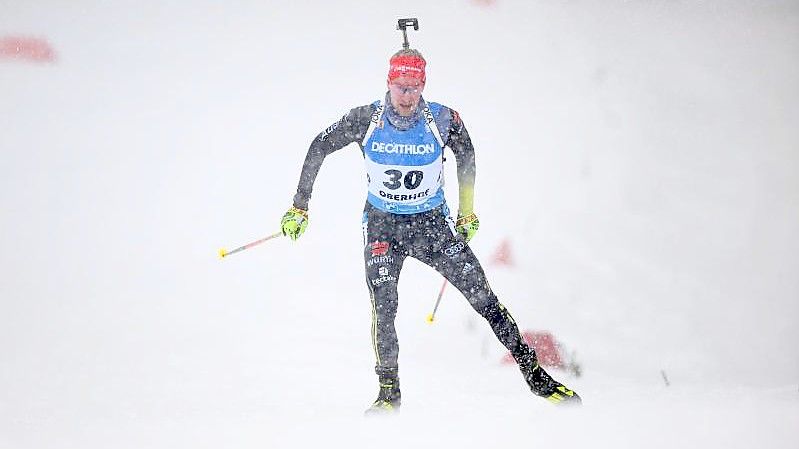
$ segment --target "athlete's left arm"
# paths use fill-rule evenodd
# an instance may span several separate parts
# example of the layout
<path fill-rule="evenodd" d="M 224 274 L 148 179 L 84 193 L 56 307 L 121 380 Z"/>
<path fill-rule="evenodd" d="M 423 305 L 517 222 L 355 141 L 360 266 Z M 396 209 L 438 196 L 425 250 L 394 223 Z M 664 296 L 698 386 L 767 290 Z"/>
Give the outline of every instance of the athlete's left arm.
<path fill-rule="evenodd" d="M 475 157 L 474 148 L 466 128 L 457 112 L 446 107 L 442 109 L 442 115 L 450 114 L 449 126 L 444 131 L 443 136 L 446 146 L 450 147 L 456 159 L 458 183 L 459 185 L 459 209 L 458 216 L 466 216 L 474 212 L 473 200 L 474 198 L 474 187 L 476 174 Z"/>

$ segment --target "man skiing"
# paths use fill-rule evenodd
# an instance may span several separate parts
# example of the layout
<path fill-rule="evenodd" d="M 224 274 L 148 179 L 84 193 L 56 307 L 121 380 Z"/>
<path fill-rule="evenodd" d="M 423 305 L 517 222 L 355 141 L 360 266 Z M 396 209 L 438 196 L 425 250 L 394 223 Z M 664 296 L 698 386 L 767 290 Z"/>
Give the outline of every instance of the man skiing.
<path fill-rule="evenodd" d="M 406 47 L 390 58 L 385 100 L 354 108 L 314 139 L 306 155 L 293 205 L 281 219 L 282 233 L 296 241 L 309 224 L 308 205 L 315 179 L 326 156 L 354 142 L 359 144 L 365 160 L 368 192 L 363 215 L 364 249 L 366 280 L 372 303 L 372 336 L 379 386 L 378 397 L 367 412 L 397 411 L 400 407 L 401 397 L 398 370 L 398 340 L 394 324 L 398 303 L 397 285 L 404 259 L 410 256 L 434 268 L 464 295 L 474 310 L 486 319 L 500 342 L 511 352 L 532 392 L 556 404 L 578 404 L 582 401 L 575 392 L 553 379 L 538 363 L 535 351 L 523 341 L 515 321 L 490 288 L 480 263 L 467 244 L 480 227 L 473 208 L 475 172 L 474 150 L 468 133 L 457 112 L 445 106 L 423 100 L 422 95 L 426 80 L 426 62 L 420 52 Z M 459 207 L 456 222 L 452 220 L 443 192 L 443 148 L 450 147 L 456 159 L 459 188 Z"/>

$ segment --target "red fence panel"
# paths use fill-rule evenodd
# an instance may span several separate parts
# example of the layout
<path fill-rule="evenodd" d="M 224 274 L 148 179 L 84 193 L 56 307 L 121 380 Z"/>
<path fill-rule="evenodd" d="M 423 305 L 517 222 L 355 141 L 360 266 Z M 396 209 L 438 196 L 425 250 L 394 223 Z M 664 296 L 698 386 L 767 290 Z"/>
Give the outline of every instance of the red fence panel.
<path fill-rule="evenodd" d="M 12 36 L 0 36 L 0 59 L 9 59 L 39 62 L 51 62 L 55 61 L 55 53 L 49 43 L 45 39 L 32 37 Z"/>

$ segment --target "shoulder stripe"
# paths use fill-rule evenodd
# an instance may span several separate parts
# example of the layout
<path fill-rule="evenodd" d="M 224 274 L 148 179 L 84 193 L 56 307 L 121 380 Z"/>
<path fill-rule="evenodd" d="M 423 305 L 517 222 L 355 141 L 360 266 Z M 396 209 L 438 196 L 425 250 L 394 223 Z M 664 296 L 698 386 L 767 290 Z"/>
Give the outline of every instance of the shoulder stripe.
<path fill-rule="evenodd" d="M 381 101 L 377 101 L 375 105 L 375 109 L 372 114 L 369 126 L 366 132 L 362 141 L 361 146 L 364 147 L 374 131 L 382 117 L 384 109 L 384 106 Z"/>
<path fill-rule="evenodd" d="M 434 117 L 429 105 L 426 102 L 423 109 L 423 114 L 427 125 L 441 147 L 444 148 L 445 144 L 442 138 Z"/>

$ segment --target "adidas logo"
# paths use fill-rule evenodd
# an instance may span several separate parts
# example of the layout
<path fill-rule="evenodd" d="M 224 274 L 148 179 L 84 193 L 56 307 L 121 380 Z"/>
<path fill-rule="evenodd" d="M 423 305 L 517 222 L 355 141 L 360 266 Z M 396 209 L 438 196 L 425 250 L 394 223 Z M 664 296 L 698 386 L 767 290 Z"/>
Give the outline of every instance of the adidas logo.
<path fill-rule="evenodd" d="M 469 263 L 467 262 L 461 272 L 462 275 L 464 275 L 474 270 L 475 267 Z"/>

